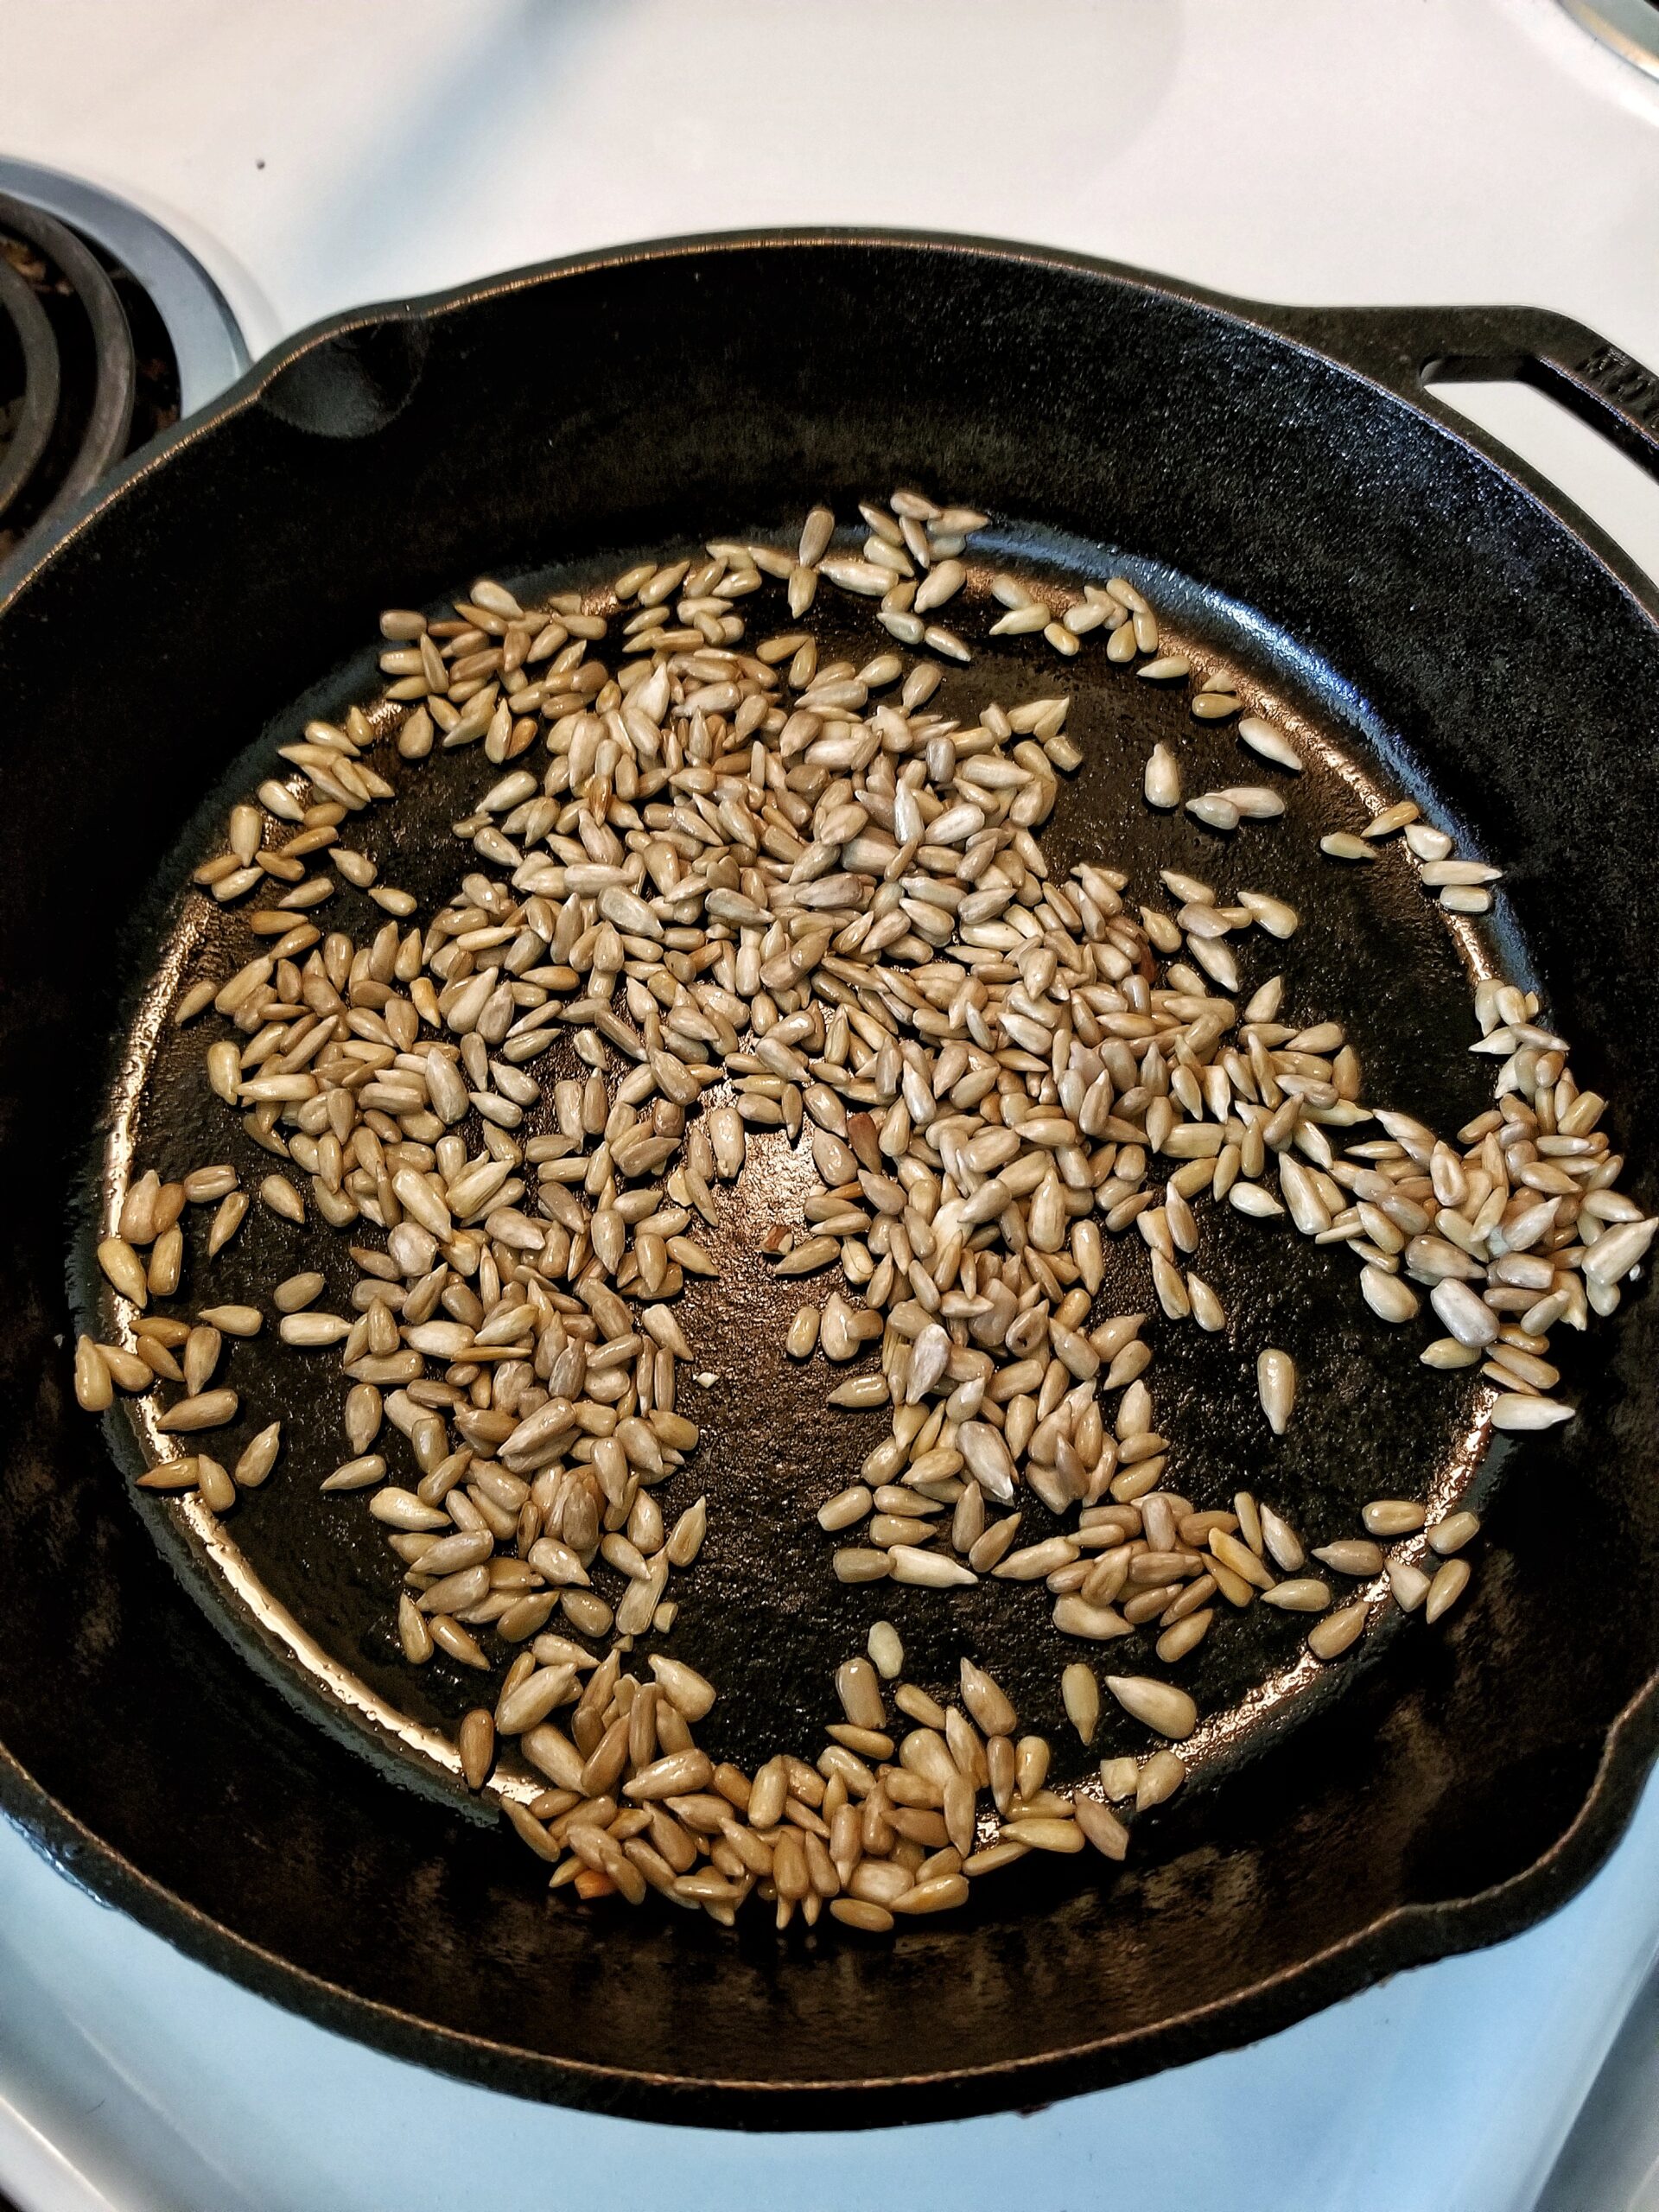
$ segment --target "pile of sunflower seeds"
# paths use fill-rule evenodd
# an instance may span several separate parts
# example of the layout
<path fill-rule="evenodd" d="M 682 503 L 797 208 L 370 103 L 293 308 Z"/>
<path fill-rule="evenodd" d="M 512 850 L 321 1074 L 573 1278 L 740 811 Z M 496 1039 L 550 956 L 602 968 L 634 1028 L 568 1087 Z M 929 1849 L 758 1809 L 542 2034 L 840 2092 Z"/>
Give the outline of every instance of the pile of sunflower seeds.
<path fill-rule="evenodd" d="M 963 1902 L 972 1879 L 1034 1851 L 1124 1853 L 1127 1822 L 1179 1786 L 1195 1702 L 1162 1676 L 1108 1675 L 1107 1692 L 1160 1742 L 1070 1793 L 1047 1788 L 1050 1752 L 988 1675 L 963 1660 L 959 1708 L 908 1682 L 890 1624 L 836 1675 L 842 1714 L 816 1764 L 782 1751 L 747 1777 L 695 1745 L 716 1691 L 683 1660 L 652 1653 L 650 1681 L 622 1668 L 638 1638 L 667 1634 L 708 1525 L 702 1497 L 667 1522 L 654 1493 L 699 1443 L 682 1400 L 696 1362 L 674 1308 L 757 1129 L 806 1139 L 822 1188 L 765 1245 L 779 1274 L 834 1281 L 790 1327 L 788 1352 L 839 1366 L 878 1346 L 877 1365 L 829 1389 L 831 1405 L 890 1409 L 890 1433 L 818 1512 L 837 1578 L 949 1591 L 986 1577 L 1041 1583 L 1059 1637 L 1096 1644 L 1146 1634 L 1173 1668 L 1230 1611 L 1260 1603 L 1312 1617 L 1308 1649 L 1333 1660 L 1385 1605 L 1438 1618 L 1464 1591 L 1475 1516 L 1379 1498 L 1355 1536 L 1319 1550 L 1249 1492 L 1205 1507 L 1171 1489 L 1149 1384 L 1149 1313 L 1218 1332 L 1228 1317 L 1194 1262 L 1206 1205 L 1350 1246 L 1379 1319 L 1413 1321 L 1422 1287 L 1444 1331 L 1423 1359 L 1482 1369 L 1495 1428 L 1563 1421 L 1548 1332 L 1614 1310 L 1656 1226 L 1615 1189 L 1622 1165 L 1530 993 L 1482 982 L 1477 1050 L 1499 1060 L 1495 1106 L 1446 1141 L 1408 1116 L 1364 1104 L 1361 1065 L 1339 1023 L 1284 1024 L 1277 978 L 1241 998 L 1232 938 L 1293 935 L 1300 918 L 1282 899 L 1165 870 L 1166 904 L 1128 906 L 1123 872 L 1089 861 L 1055 879 L 1037 835 L 1081 757 L 1058 693 L 960 719 L 931 710 L 944 661 L 971 662 L 971 645 L 933 618 L 962 592 L 981 515 L 905 492 L 864 509 L 862 548 L 838 553 L 830 511 L 815 508 L 794 550 L 732 541 L 530 607 L 486 580 L 442 620 L 396 609 L 383 617 L 385 701 L 281 748 L 293 772 L 232 810 L 225 851 L 196 872 L 201 892 L 246 915 L 251 957 L 181 992 L 174 1019 L 219 1016 L 206 1079 L 273 1166 L 251 1193 L 230 1165 L 130 1180 L 99 1251 L 125 1340 L 78 1344 L 74 1383 L 84 1407 L 175 1384 L 156 1428 L 188 1447 L 139 1478 L 224 1512 L 274 1471 L 283 1438 L 270 1423 L 228 1469 L 206 1446 L 241 1410 L 220 1367 L 270 1316 L 238 1304 L 158 1313 L 181 1289 L 184 1208 L 211 1205 L 210 1256 L 235 1235 L 251 1204 L 338 1230 L 358 1270 L 348 1313 L 320 1310 L 324 1278 L 296 1272 L 270 1294 L 281 1342 L 339 1359 L 343 1451 L 323 1490 L 362 1492 L 402 1565 L 401 1649 L 495 1675 L 489 1636 L 516 1655 L 456 1739 L 467 1783 L 484 1787 L 505 1737 L 549 1787 L 502 1812 L 580 1896 L 662 1894 L 728 1923 L 748 1895 L 871 1930 Z M 431 752 L 477 745 L 492 776 L 454 833 L 470 856 L 454 899 L 426 920 L 349 834 Z M 1126 578 L 1066 601 L 998 572 L 994 634 L 1039 631 L 1063 659 L 1099 632 L 1108 659 L 1160 683 L 1193 675 Z M 1396 830 L 1451 912 L 1484 912 L 1496 871 L 1461 860 L 1407 801 L 1320 842 L 1333 861 L 1366 860 Z M 870 603 L 883 637 L 863 662 L 823 660 L 806 617 L 823 588 Z M 1189 701 L 1281 771 L 1301 766 L 1292 739 L 1213 674 Z M 1149 1259 L 1149 1309 L 1095 1319 L 1107 1237 L 1135 1231 Z M 1238 784 L 1186 802 L 1224 833 L 1282 814 L 1275 790 Z M 365 944 L 312 920 L 343 880 L 388 917 Z M 1298 1376 L 1287 1353 L 1264 1346 L 1255 1372 L 1271 1432 L 1293 1420 Z M 1101 1712 L 1093 1669 L 1073 1659 L 1062 1677 L 1064 1708 L 1086 1745 Z M 741 602 L 776 582 L 791 625 L 749 644 Z M 1147 804 L 1181 804 L 1179 761 L 1161 745 L 1146 766 Z M 537 1077 L 543 1056 L 571 1041 L 585 1077 Z M 1070 1525 L 1021 1543 L 1027 1495 Z"/>

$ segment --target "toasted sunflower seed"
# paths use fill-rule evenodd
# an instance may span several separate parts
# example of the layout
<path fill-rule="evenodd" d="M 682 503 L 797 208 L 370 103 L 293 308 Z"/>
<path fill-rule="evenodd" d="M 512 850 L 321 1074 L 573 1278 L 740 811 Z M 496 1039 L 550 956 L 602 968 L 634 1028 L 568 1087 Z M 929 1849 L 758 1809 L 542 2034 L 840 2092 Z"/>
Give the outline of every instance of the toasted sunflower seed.
<path fill-rule="evenodd" d="M 1101 1710 L 1098 1681 L 1092 1669 L 1085 1662 L 1075 1662 L 1065 1667 L 1061 1678 L 1062 1697 L 1066 1714 L 1077 1732 L 1081 1742 L 1086 1746 L 1092 1741 L 1097 1726 Z"/>
<path fill-rule="evenodd" d="M 1105 1686 L 1125 1710 L 1158 1733 L 1179 1741 L 1191 1736 L 1197 1725 L 1197 1707 L 1189 1694 L 1173 1685 L 1147 1677 L 1107 1675 Z"/>
<path fill-rule="evenodd" d="M 1258 1355 L 1257 1368 L 1258 1393 L 1270 1427 L 1275 1435 L 1282 1435 L 1287 1429 L 1294 1402 L 1297 1382 L 1296 1366 L 1288 1353 L 1270 1347 Z"/>
<path fill-rule="evenodd" d="M 1237 726 L 1237 733 L 1241 740 L 1262 757 L 1294 772 L 1300 772 L 1302 765 L 1300 755 L 1283 732 L 1263 717 L 1246 715 L 1241 717 Z"/>

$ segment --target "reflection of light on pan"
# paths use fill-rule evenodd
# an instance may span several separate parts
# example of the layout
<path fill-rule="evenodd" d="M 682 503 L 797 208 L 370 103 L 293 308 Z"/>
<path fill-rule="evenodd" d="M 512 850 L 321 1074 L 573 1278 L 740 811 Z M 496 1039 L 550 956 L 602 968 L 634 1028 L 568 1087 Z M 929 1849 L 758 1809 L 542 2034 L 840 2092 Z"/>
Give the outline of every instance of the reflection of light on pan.
<path fill-rule="evenodd" d="M 432 1763 L 457 1781 L 461 1778 L 461 1763 L 454 1745 L 440 1732 L 412 1719 L 371 1689 L 325 1651 L 283 1605 L 271 1597 L 218 1517 L 194 1493 L 178 1500 L 176 1510 L 232 1597 L 245 1605 L 266 1636 L 279 1642 L 349 1716 L 417 1758 Z M 479 1796 L 487 1799 L 508 1796 L 525 1804 L 548 1787 L 545 1780 L 505 1770 L 499 1762 Z"/>
<path fill-rule="evenodd" d="M 812 1158 L 809 1142 L 790 1145 L 785 1131 L 748 1128 L 743 1172 L 734 1185 L 721 1186 L 730 1213 L 730 1230 L 736 1240 L 758 1245 L 766 1231 L 780 1224 L 798 1228 L 805 1198 L 819 1194 L 823 1189 Z M 713 1104 L 730 1103 L 731 1094 L 722 1085 L 705 1095 Z"/>
<path fill-rule="evenodd" d="M 353 1726 L 366 1730 L 410 1771 L 411 1760 L 438 1770 L 454 1785 L 462 1779 L 459 1756 L 450 1738 L 400 1711 L 330 1655 L 266 1586 L 218 1516 L 194 1492 L 159 1500 L 239 1613 L 251 1620 L 265 1646 L 276 1648 L 301 1669 L 334 1710 Z M 118 1078 L 105 1152 L 102 1196 L 105 1233 L 113 1234 L 131 1173 L 138 1109 L 152 1058 L 178 994 L 181 978 L 203 934 L 203 913 L 198 907 L 194 923 L 188 916 L 168 937 L 157 969 L 137 1008 Z M 159 1404 L 149 1395 L 120 1400 L 138 1437 L 145 1460 L 153 1466 L 181 1456 L 176 1439 L 156 1429 Z M 508 1755 L 500 1758 L 478 1798 L 486 1802 L 508 1796 L 526 1804 L 548 1786 Z"/>
<path fill-rule="evenodd" d="M 125 1048 L 114 1089 L 114 1106 L 105 1147 L 101 1235 L 116 1235 L 123 1198 L 131 1178 L 137 1105 L 155 1051 L 167 1020 L 167 1009 L 177 994 L 183 970 L 195 946 L 200 930 L 187 919 L 165 943 L 158 969 L 145 993 L 124 1042 Z"/>
<path fill-rule="evenodd" d="M 1193 1776 L 1236 1748 L 1241 1739 L 1269 1715 L 1282 1727 L 1292 1717 L 1294 1696 L 1329 1670 L 1305 1645 L 1293 1662 L 1265 1677 L 1230 1709 L 1201 1719 L 1192 1736 L 1179 1746 L 1179 1754 Z M 1484 1385 L 1455 1452 L 1434 1471 L 1423 1502 L 1428 1523 L 1436 1522 L 1455 1508 L 1480 1503 L 1476 1484 L 1494 1439 L 1488 1415 L 1498 1392 Z M 1387 1573 L 1344 1587 L 1340 1598 L 1344 1605 L 1363 1600 L 1369 1608 L 1363 1639 L 1395 1633 L 1411 1618 L 1394 1602 Z M 1399 1560 L 1421 1567 L 1428 1552 L 1427 1530 L 1393 1541 L 1388 1548 Z"/>
<path fill-rule="evenodd" d="M 458 1782 L 461 1775 L 458 1754 L 448 1738 L 398 1710 L 324 1650 L 289 1610 L 269 1592 L 219 1517 L 194 1492 L 165 1500 L 165 1505 L 237 1608 L 250 1618 L 266 1644 L 281 1647 L 350 1722 L 370 1730 L 385 1748 L 428 1763 Z M 152 1465 L 181 1456 L 168 1448 L 176 1440 L 159 1433 L 155 1426 L 156 1408 L 147 1398 L 128 1402 Z M 546 1782 L 498 1766 L 480 1797 L 510 1796 L 526 1803 L 546 1787 Z"/>

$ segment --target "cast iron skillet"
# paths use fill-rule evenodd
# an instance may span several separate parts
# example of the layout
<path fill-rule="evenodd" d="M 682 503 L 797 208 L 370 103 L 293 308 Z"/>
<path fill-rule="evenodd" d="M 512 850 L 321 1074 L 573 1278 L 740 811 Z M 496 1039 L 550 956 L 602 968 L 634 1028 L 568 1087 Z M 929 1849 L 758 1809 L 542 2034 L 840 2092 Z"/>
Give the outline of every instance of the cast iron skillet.
<path fill-rule="evenodd" d="M 1510 871 L 1493 933 L 1506 968 L 1532 976 L 1638 1153 L 1628 1185 L 1650 1207 L 1659 1052 L 1646 1008 L 1659 659 L 1656 598 L 1586 521 L 1425 395 L 1421 374 L 1529 377 L 1659 467 L 1659 386 L 1575 325 L 1520 309 L 1307 313 L 1225 302 L 1079 258 L 965 241 L 830 235 L 686 242 L 555 265 L 423 303 L 342 318 L 273 354 L 219 404 L 125 470 L 0 599 L 8 804 L 0 901 L 0 1078 L 9 1287 L 0 1517 L 9 1603 L 0 1648 L 0 1801 L 70 1872 L 220 1968 L 346 2032 L 508 2089 L 660 2119 L 758 2126 L 871 2124 L 989 2109 L 1122 2079 L 1257 2036 L 1397 1967 L 1518 1930 L 1587 1877 L 1625 1819 L 1655 1749 L 1659 1597 L 1653 1302 L 1642 1297 L 1589 1338 L 1568 1374 L 1581 1418 L 1526 1447 L 1493 1504 L 1472 1602 L 1449 1637 L 1401 1638 L 1336 1700 L 1212 1791 L 1175 1801 L 1119 1878 L 1009 1884 L 961 1923 L 920 1927 L 891 1948 L 715 1931 L 677 1916 L 611 1922 L 548 1906 L 518 1858 L 452 1804 L 391 1792 L 371 1764 L 296 1714 L 188 1605 L 68 1386 L 65 1198 L 77 1185 L 108 1092 L 109 1057 L 154 939 L 154 885 L 198 803 L 260 728 L 359 645 L 378 605 L 434 596 L 480 572 L 604 564 L 614 550 L 716 528 L 779 526 L 806 503 L 915 480 L 1071 543 L 1078 566 L 1126 558 L 1167 573 L 1187 631 L 1243 657 L 1273 693 Z M 1427 1090 L 1457 1097 L 1442 1015 L 1380 961 L 1364 973 L 1394 1073 L 1417 1052 Z M 1401 1454 L 1424 1447 L 1413 1401 Z"/>

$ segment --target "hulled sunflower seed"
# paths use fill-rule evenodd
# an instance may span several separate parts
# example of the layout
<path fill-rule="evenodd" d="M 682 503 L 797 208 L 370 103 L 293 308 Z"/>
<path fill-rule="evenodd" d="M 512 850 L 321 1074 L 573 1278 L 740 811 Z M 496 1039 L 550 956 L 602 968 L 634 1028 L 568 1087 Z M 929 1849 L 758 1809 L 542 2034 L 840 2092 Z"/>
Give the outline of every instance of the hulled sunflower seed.
<path fill-rule="evenodd" d="M 1147 1677 L 1107 1675 L 1106 1687 L 1123 1709 L 1158 1733 L 1177 1741 L 1190 1737 L 1197 1725 L 1197 1707 L 1189 1694 L 1173 1685 Z"/>
<path fill-rule="evenodd" d="M 1276 1436 L 1284 1434 L 1294 1404 L 1297 1382 L 1296 1365 L 1288 1354 L 1280 1350 L 1268 1348 L 1258 1355 L 1257 1370 L 1258 1393 L 1271 1430 Z"/>
<path fill-rule="evenodd" d="M 1241 717 L 1237 726 L 1237 733 L 1241 740 L 1262 757 L 1294 772 L 1300 772 L 1302 766 L 1300 755 L 1283 732 L 1263 717 L 1248 715 Z"/>
<path fill-rule="evenodd" d="M 1099 1685 L 1091 1668 L 1077 1661 L 1065 1668 L 1061 1677 L 1062 1698 L 1066 1713 L 1085 1747 L 1092 1742 L 1098 1723 L 1100 1713 Z M 1079 1818 L 1083 1800 L 1078 1801 Z"/>

